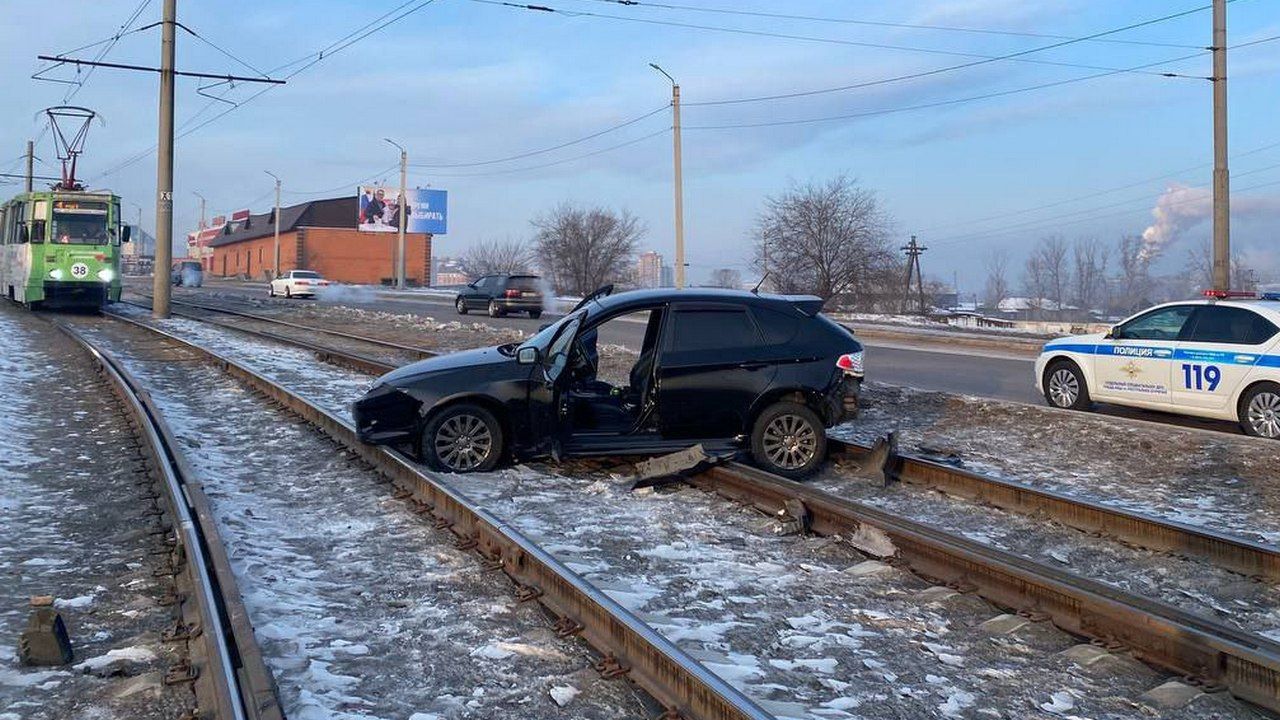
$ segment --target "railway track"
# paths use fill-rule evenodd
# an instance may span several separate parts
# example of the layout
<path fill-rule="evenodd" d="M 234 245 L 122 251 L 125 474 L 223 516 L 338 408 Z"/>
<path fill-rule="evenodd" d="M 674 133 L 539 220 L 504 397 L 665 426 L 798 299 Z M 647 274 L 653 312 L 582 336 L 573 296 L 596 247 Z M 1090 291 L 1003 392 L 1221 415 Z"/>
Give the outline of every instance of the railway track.
<path fill-rule="evenodd" d="M 157 468 L 166 513 L 171 522 L 175 541 L 172 551 L 183 621 L 166 639 L 188 642 L 190 665 L 180 677 L 166 678 L 166 682 L 194 681 L 198 713 L 219 720 L 283 720 L 271 674 L 266 669 L 235 580 L 206 499 L 166 423 L 140 384 L 114 357 L 65 324 L 54 324 L 92 357 L 137 426 L 153 468 Z"/>
<path fill-rule="evenodd" d="M 438 477 L 427 473 L 395 450 L 362 444 L 348 420 L 294 393 L 240 363 L 141 322 L 117 314 L 112 317 L 144 329 L 199 354 L 225 372 L 295 414 L 375 468 L 395 485 L 395 498 L 411 503 L 416 513 L 434 519 L 435 526 L 454 535 L 456 548 L 478 552 L 486 570 L 504 572 L 514 584 L 518 601 L 535 601 L 556 618 L 555 630 L 563 637 L 579 636 L 599 654 L 598 670 L 606 677 L 625 677 L 648 695 L 672 717 L 694 719 L 747 718 L 763 720 L 772 716 L 664 638 L 604 593 L 594 587 L 509 524 L 486 511 Z"/>
<path fill-rule="evenodd" d="M 811 532 L 849 538 L 863 550 L 960 590 L 974 592 L 993 604 L 1034 617 L 1046 618 L 1062 629 L 1110 647 L 1123 648 L 1147 662 L 1189 678 L 1209 689 L 1225 688 L 1238 697 L 1273 711 L 1280 711 L 1280 643 L 1149 598 L 1142 597 L 969 540 L 733 462 L 688 479 L 693 485 L 774 513 L 786 514 Z M 1119 510 L 1071 496 L 1052 493 L 966 471 L 924 458 L 884 451 L 871 458 L 872 448 L 837 442 L 835 450 L 864 462 L 871 460 L 890 478 L 925 484 L 958 497 L 989 503 L 1012 511 L 1046 515 L 1083 531 L 1106 534 L 1134 546 L 1190 555 L 1246 575 L 1272 580 L 1277 577 L 1275 549 L 1195 527 Z M 283 340 L 240 327 L 236 330 L 278 341 Z M 375 372 L 393 369 L 384 362 Z"/>

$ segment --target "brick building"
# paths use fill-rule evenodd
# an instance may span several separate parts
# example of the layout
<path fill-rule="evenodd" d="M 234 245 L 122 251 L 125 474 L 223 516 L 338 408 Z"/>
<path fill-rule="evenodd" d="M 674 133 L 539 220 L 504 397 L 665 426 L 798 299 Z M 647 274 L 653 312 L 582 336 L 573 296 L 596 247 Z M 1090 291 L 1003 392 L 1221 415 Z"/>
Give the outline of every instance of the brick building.
<path fill-rule="evenodd" d="M 389 284 L 393 282 L 397 234 L 361 232 L 357 229 L 358 197 L 353 196 L 308 202 L 280 209 L 280 270 L 303 269 L 313 270 L 334 281 L 363 284 Z M 251 214 L 246 221 L 228 224 L 221 235 L 210 242 L 212 257 L 206 259 L 206 272 L 216 276 L 266 280 L 270 278 L 274 253 L 274 211 L 261 214 Z M 412 285 L 428 285 L 432 235 L 423 233 L 406 233 L 405 283 Z"/>

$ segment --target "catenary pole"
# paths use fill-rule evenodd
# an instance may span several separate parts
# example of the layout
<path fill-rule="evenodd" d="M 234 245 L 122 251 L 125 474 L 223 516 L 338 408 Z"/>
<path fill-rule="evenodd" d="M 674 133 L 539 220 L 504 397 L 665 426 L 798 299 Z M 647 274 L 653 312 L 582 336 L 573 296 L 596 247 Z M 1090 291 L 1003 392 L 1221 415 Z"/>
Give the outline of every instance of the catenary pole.
<path fill-rule="evenodd" d="M 1228 154 L 1227 61 L 1226 0 L 1213 0 L 1212 7 L 1213 28 L 1212 41 L 1213 75 L 1213 126 L 1214 148 L 1213 193 L 1213 285 L 1215 290 L 1225 291 L 1230 289 L 1230 208 Z"/>
<path fill-rule="evenodd" d="M 273 214 L 274 228 L 272 280 L 280 276 L 280 225 L 281 181 L 279 177 L 269 171 L 264 171 L 275 180 L 275 202 Z"/>
<path fill-rule="evenodd" d="M 407 151 L 399 144 L 388 138 L 383 139 L 400 150 L 400 183 L 398 201 L 398 227 L 397 248 L 395 260 L 395 284 L 398 289 L 405 289 L 405 266 L 407 214 Z"/>
<path fill-rule="evenodd" d="M 675 242 L 675 282 L 677 290 L 685 287 L 686 269 L 684 242 L 682 169 L 682 144 L 680 102 L 680 87 L 672 76 L 655 63 L 650 63 L 651 67 L 664 75 L 672 83 L 673 139 L 673 166 Z"/>
<path fill-rule="evenodd" d="M 164 0 L 162 19 L 162 30 L 157 164 L 156 229 L 155 263 L 153 275 L 153 317 L 163 319 L 169 317 L 171 288 L 169 273 L 172 263 L 172 242 L 173 220 L 172 211 L 173 177 L 175 63 L 176 0 Z"/>
<path fill-rule="evenodd" d="M 25 186 L 25 191 L 29 193 L 33 192 L 34 184 L 34 141 L 28 140 L 26 146 L 26 163 Z"/>

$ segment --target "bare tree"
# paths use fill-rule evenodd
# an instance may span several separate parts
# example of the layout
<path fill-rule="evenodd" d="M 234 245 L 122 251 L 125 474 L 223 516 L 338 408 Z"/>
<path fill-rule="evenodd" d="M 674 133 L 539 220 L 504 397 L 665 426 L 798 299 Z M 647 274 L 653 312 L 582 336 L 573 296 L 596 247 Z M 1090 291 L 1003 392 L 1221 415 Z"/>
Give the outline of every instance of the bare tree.
<path fill-rule="evenodd" d="M 767 199 L 755 225 L 755 263 L 760 270 L 769 273 L 771 282 L 780 292 L 815 294 L 825 299 L 840 295 L 847 296 L 853 305 L 867 305 L 890 293 L 897 294 L 897 275 L 900 271 L 888 242 L 889 220 L 873 193 L 845 176 L 839 176 L 825 183 L 796 186 Z"/>
<path fill-rule="evenodd" d="M 709 286 L 719 288 L 729 288 L 736 289 L 742 286 L 741 274 L 737 269 L 723 268 L 719 268 L 712 272 L 709 279 Z"/>
<path fill-rule="evenodd" d="M 460 260 L 461 270 L 472 279 L 485 275 L 501 273 L 527 273 L 533 265 L 531 254 L 527 245 L 517 240 L 516 239 L 482 241 L 472 245 L 466 250 Z"/>
<path fill-rule="evenodd" d="M 1199 243 L 1187 252 L 1187 264 L 1183 272 L 1188 295 L 1194 295 L 1213 286 L 1213 256 L 1211 243 L 1206 241 Z M 1233 253 L 1230 264 L 1230 277 L 1231 289 L 1245 291 L 1256 290 L 1257 280 L 1254 272 L 1244 266 L 1239 257 Z"/>
<path fill-rule="evenodd" d="M 1127 235 L 1120 239 L 1118 249 L 1119 268 L 1120 272 L 1118 279 L 1119 292 L 1114 302 L 1121 314 L 1127 314 L 1152 304 L 1147 301 L 1152 288 L 1150 273 L 1150 259 L 1143 251 L 1145 245 L 1141 236 Z"/>
<path fill-rule="evenodd" d="M 575 294 L 586 294 L 608 283 L 628 281 L 631 274 L 631 260 L 645 231 L 642 222 L 625 210 L 620 213 L 604 208 L 581 208 L 566 203 L 531 221 L 536 233 L 534 241 L 540 265 L 558 290 Z"/>
<path fill-rule="evenodd" d="M 1074 302 L 1084 310 L 1106 306 L 1105 290 L 1107 269 L 1110 254 L 1108 248 L 1095 238 L 1077 240 L 1073 248 L 1074 281 Z"/>
<path fill-rule="evenodd" d="M 1009 297 L 1008 266 L 1010 258 L 1007 250 L 998 249 L 990 252 L 985 261 L 987 276 L 984 301 L 989 308 L 998 310 L 1001 302 Z"/>
<path fill-rule="evenodd" d="M 1054 310 L 1061 312 L 1065 305 L 1066 293 L 1070 283 L 1070 268 L 1067 261 L 1068 253 L 1068 245 L 1063 237 L 1055 235 L 1041 239 L 1033 252 L 1038 259 L 1043 278 L 1045 294 L 1040 297 L 1050 300 Z"/>
<path fill-rule="evenodd" d="M 1033 252 L 1027 257 L 1024 268 L 1023 282 L 1024 290 L 1030 301 L 1030 309 L 1036 319 L 1043 319 L 1044 300 L 1050 292 L 1048 276 L 1044 266 L 1044 260 L 1039 252 Z"/>

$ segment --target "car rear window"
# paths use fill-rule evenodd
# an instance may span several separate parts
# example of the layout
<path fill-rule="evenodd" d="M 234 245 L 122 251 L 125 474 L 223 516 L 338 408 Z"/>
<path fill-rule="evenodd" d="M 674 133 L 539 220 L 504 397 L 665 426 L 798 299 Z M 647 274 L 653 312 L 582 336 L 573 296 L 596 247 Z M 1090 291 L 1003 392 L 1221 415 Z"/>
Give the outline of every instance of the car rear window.
<path fill-rule="evenodd" d="M 764 345 L 779 345 L 791 342 L 795 336 L 800 325 L 801 318 L 798 312 L 789 312 L 762 307 L 753 307 L 752 311 L 763 335 Z"/>
<path fill-rule="evenodd" d="M 1186 340 L 1194 342 L 1205 342 L 1254 345 L 1263 343 L 1277 333 L 1277 327 L 1261 315 L 1245 309 L 1218 305 L 1202 307 L 1196 315 L 1194 324 Z"/>
<path fill-rule="evenodd" d="M 293 271 L 292 277 L 296 278 L 311 279 L 320 279 L 321 277 L 318 273 L 311 271 Z"/>
<path fill-rule="evenodd" d="M 513 276 L 509 279 L 508 288 L 524 291 L 539 291 L 540 278 L 536 276 Z"/>

